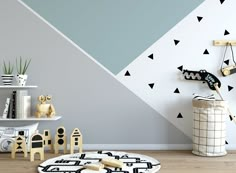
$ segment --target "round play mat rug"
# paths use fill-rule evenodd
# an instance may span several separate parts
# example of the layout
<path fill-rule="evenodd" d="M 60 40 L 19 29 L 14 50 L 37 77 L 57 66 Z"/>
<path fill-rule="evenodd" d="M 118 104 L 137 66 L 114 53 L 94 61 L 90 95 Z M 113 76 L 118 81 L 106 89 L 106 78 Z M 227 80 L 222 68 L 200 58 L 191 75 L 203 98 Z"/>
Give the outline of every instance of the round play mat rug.
<path fill-rule="evenodd" d="M 80 153 L 65 155 L 57 157 L 47 160 L 39 165 L 38 168 L 38 172 L 41 173 L 81 173 L 93 173 L 97 172 L 102 173 L 152 173 L 158 172 L 161 167 L 160 162 L 157 160 L 151 157 L 143 155 L 131 153 L 111 151 L 99 151 L 97 152 L 90 152 Z M 123 162 L 124 164 L 122 168 L 107 167 L 107 166 L 99 171 L 96 171 L 83 168 L 83 165 L 91 163 L 95 163 L 100 162 L 102 158 L 106 158 L 108 157 L 116 159 L 117 159 Z"/>

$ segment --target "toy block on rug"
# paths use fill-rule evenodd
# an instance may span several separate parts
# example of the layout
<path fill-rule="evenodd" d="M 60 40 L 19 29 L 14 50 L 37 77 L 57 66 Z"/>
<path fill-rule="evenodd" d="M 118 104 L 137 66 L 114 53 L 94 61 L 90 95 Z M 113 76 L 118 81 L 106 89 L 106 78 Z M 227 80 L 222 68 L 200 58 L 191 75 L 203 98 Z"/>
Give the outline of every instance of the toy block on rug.
<path fill-rule="evenodd" d="M 104 168 L 104 164 L 103 164 L 99 162 L 95 163 L 92 163 L 84 165 L 83 168 L 90 169 L 90 170 L 99 171 Z"/>
<path fill-rule="evenodd" d="M 106 166 L 108 166 L 122 168 L 123 164 L 123 162 L 119 160 L 111 158 L 104 158 L 101 160 L 101 164 L 102 163 Z"/>
<path fill-rule="evenodd" d="M 43 144 L 44 142 L 43 135 L 39 134 L 37 130 L 35 133 L 36 134 L 33 134 L 31 138 L 30 153 L 30 160 L 31 162 L 34 161 L 34 157 L 37 152 L 40 156 L 40 160 L 44 160 L 44 144 Z"/>
<path fill-rule="evenodd" d="M 78 147 L 79 149 L 79 153 L 82 153 L 82 135 L 79 129 L 77 128 L 75 128 L 72 133 L 70 137 L 70 153 L 73 154 L 74 152 L 75 147 Z"/>
<path fill-rule="evenodd" d="M 59 150 L 59 147 L 63 147 L 64 149 L 64 154 L 66 154 L 67 150 L 67 142 L 66 131 L 64 127 L 62 126 L 61 126 L 57 128 L 57 131 L 55 136 L 54 151 L 55 154 L 58 154 Z"/>
<path fill-rule="evenodd" d="M 15 141 L 13 143 L 11 154 L 11 158 L 14 159 L 15 159 L 16 155 L 16 152 L 23 152 L 24 154 L 25 159 L 27 156 L 27 149 L 26 142 L 24 137 L 19 135 L 20 136 L 17 136 Z"/>
<path fill-rule="evenodd" d="M 51 151 L 52 153 L 53 151 L 53 146 L 52 139 L 51 135 L 50 130 L 44 130 L 43 134 L 44 142 L 44 147 L 49 147 Z"/>

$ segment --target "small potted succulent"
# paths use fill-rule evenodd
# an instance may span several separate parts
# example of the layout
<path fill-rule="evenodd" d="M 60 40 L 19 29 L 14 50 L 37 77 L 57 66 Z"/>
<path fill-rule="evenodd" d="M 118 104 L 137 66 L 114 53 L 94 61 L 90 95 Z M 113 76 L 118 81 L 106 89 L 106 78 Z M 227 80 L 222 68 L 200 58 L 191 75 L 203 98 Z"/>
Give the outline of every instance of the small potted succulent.
<path fill-rule="evenodd" d="M 17 68 L 16 82 L 18 86 L 25 86 L 28 76 L 26 73 L 27 70 L 31 61 L 31 59 L 29 60 L 24 60 L 24 63 L 23 61 L 21 57 L 20 58 L 19 63 L 17 59 L 16 60 L 16 70 Z"/>
<path fill-rule="evenodd" d="M 14 67 L 10 62 L 10 60 L 7 65 L 5 61 L 3 61 L 3 74 L 1 75 L 2 77 L 2 81 L 4 85 L 12 85 L 12 83 L 14 75 L 12 74 L 14 69 Z"/>

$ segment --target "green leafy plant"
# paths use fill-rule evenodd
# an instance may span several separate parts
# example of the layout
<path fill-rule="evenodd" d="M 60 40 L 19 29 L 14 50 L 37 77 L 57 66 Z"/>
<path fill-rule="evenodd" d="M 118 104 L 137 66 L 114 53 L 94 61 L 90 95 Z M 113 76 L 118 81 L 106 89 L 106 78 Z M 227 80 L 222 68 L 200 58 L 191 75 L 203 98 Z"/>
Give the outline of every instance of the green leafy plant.
<path fill-rule="evenodd" d="M 18 62 L 17 58 L 16 61 L 16 67 L 18 74 L 24 75 L 26 72 L 28 68 L 31 61 L 31 59 L 29 60 L 25 60 L 23 63 L 22 57 L 20 57 L 20 61 Z"/>
<path fill-rule="evenodd" d="M 14 67 L 15 66 L 11 65 L 10 60 L 7 65 L 5 61 L 3 61 L 3 73 L 9 75 L 13 73 Z"/>

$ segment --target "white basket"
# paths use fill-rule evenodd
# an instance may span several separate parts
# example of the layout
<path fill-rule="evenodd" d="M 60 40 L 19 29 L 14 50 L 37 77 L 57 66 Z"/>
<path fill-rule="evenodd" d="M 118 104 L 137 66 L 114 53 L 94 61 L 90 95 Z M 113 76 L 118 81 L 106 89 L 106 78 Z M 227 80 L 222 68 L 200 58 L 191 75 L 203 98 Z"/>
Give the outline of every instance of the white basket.
<path fill-rule="evenodd" d="M 225 101 L 211 100 L 197 100 L 193 99 L 192 103 L 193 107 L 193 149 L 192 153 L 197 155 L 204 156 L 222 156 L 227 154 L 225 147 L 226 127 L 226 123 L 225 123 L 227 112 L 227 102 Z"/>

